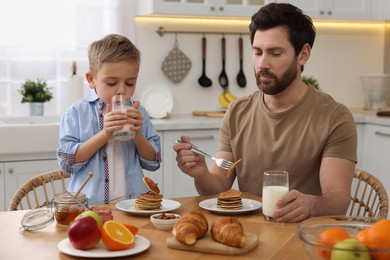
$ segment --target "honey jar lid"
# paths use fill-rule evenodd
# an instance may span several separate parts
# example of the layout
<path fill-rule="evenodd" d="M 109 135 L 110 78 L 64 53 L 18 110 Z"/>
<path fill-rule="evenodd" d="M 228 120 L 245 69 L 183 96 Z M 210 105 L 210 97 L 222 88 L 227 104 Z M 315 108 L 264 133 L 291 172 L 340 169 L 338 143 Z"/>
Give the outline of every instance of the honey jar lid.
<path fill-rule="evenodd" d="M 25 214 L 22 219 L 21 222 L 22 227 L 19 229 L 22 230 L 33 231 L 41 229 L 47 226 L 52 222 L 54 221 L 54 213 L 52 209 L 48 207 L 44 207 L 46 208 L 40 208 L 32 210 Z"/>

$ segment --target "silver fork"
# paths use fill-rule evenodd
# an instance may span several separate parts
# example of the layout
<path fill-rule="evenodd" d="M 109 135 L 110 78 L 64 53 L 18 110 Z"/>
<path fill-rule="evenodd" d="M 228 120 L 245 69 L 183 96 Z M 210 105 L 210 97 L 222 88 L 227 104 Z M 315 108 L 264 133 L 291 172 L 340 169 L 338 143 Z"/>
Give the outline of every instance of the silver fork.
<path fill-rule="evenodd" d="M 191 150 L 192 151 L 196 153 L 204 156 L 210 159 L 215 161 L 216 165 L 226 170 L 228 170 L 233 166 L 233 162 L 229 161 L 225 159 L 220 158 L 216 158 L 210 155 L 196 147 L 195 145 L 191 144 L 192 145 Z M 180 140 L 176 140 L 175 143 L 186 143 Z"/>

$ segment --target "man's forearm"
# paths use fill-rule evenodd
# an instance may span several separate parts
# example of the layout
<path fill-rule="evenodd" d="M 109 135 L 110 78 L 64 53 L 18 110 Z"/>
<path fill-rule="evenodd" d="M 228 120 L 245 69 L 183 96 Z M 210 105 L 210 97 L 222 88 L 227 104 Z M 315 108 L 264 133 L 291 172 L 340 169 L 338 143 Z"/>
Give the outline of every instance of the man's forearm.
<path fill-rule="evenodd" d="M 310 210 L 310 217 L 328 215 L 344 215 L 349 207 L 350 201 L 350 195 L 345 193 L 330 192 L 324 194 L 321 196 L 308 195 L 310 198 L 311 209 Z"/>

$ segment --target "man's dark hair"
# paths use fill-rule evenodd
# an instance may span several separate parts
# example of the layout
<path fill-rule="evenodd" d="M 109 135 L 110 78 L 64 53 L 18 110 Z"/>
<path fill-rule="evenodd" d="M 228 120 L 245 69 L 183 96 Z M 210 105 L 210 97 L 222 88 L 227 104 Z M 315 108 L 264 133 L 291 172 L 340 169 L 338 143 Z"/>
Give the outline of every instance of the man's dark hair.
<path fill-rule="evenodd" d="M 260 8 L 258 12 L 253 15 L 249 26 L 251 43 L 253 44 L 254 37 L 256 30 L 265 30 L 280 26 L 282 26 L 288 29 L 289 39 L 295 50 L 295 54 L 298 55 L 306 43 L 308 43 L 312 49 L 316 35 L 316 31 L 311 18 L 308 16 L 303 14 L 302 10 L 290 4 L 280 3 L 271 3 Z"/>

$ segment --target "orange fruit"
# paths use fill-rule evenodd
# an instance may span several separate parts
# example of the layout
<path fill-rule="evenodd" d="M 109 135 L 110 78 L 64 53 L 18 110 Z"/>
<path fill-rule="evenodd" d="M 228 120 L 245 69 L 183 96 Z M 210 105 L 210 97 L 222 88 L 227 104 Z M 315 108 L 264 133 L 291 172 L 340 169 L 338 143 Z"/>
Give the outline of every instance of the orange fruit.
<path fill-rule="evenodd" d="M 384 219 L 376 222 L 371 226 L 367 232 L 367 246 L 369 249 L 376 250 L 383 250 L 385 249 L 390 250 L 390 220 Z M 373 255 L 376 260 L 389 259 L 390 259 L 390 253 L 375 253 Z"/>
<path fill-rule="evenodd" d="M 356 234 L 355 238 L 359 241 L 363 243 L 364 245 L 368 247 L 368 234 L 369 228 L 365 228 L 361 230 Z"/>
<path fill-rule="evenodd" d="M 128 230 L 130 230 L 131 233 L 135 236 L 138 232 L 139 231 L 139 227 L 132 225 L 127 223 L 121 222 Z"/>
<path fill-rule="evenodd" d="M 102 227 L 101 233 L 101 237 L 104 244 L 108 249 L 113 251 L 124 250 L 134 245 L 135 238 L 132 232 L 120 222 L 112 220 L 109 220 L 104 223 Z"/>
<path fill-rule="evenodd" d="M 346 231 L 345 231 L 339 228 L 331 228 L 327 229 L 322 232 L 317 240 L 317 242 L 323 245 L 329 246 L 333 246 L 338 242 L 351 237 L 350 236 Z M 331 257 L 331 249 L 326 248 L 322 247 L 319 247 L 318 252 L 320 256 L 324 259 L 329 260 Z"/>

